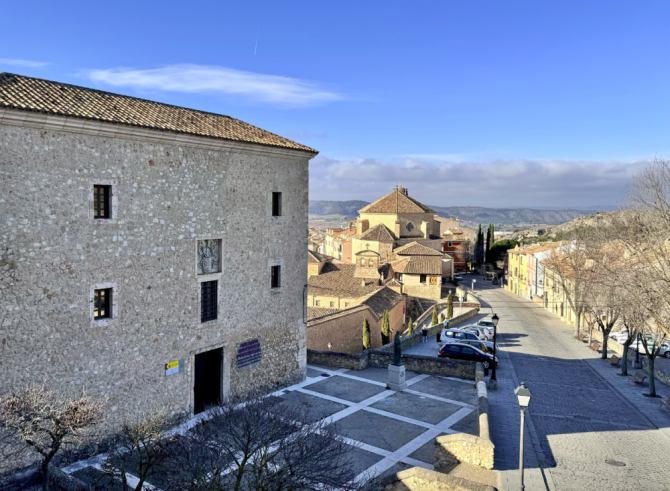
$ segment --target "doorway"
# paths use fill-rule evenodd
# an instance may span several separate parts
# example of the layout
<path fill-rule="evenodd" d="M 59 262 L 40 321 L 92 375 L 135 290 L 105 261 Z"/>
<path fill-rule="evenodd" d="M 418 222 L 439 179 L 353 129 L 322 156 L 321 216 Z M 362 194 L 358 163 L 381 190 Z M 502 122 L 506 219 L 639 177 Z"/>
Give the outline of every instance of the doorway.
<path fill-rule="evenodd" d="M 194 400 L 194 415 L 204 411 L 210 407 L 219 403 L 221 398 L 223 348 L 219 348 L 195 355 Z"/>

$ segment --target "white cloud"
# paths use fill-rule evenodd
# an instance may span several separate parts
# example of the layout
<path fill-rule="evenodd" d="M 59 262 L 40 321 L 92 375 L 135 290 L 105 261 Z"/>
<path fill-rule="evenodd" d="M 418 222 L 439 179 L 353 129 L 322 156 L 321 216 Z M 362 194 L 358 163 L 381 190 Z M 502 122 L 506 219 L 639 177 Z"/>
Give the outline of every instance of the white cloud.
<path fill-rule="evenodd" d="M 6 65 L 19 66 L 33 68 L 38 68 L 43 67 L 49 65 L 49 63 L 36 61 L 17 59 L 4 58 L 0 58 L 0 65 Z"/>
<path fill-rule="evenodd" d="M 642 159 L 628 162 L 606 161 L 529 160 L 519 159 L 456 162 L 450 161 L 436 162 L 413 158 L 387 160 L 379 159 L 335 159 L 319 156 L 310 164 L 310 200 L 349 200 L 356 199 L 372 201 L 388 193 L 398 183 L 409 189 L 410 195 L 429 205 L 442 206 L 525 207 L 580 207 L 621 204 L 624 191 L 634 173 L 651 163 L 651 159 Z"/>
<path fill-rule="evenodd" d="M 325 89 L 312 82 L 288 77 L 247 72 L 225 67 L 188 64 L 178 64 L 151 69 L 116 68 L 89 70 L 84 72 L 91 80 L 114 86 L 123 86 L 144 89 L 191 93 L 217 93 L 235 96 L 241 96 L 251 100 L 288 106 L 313 106 L 344 99 L 343 95 Z"/>

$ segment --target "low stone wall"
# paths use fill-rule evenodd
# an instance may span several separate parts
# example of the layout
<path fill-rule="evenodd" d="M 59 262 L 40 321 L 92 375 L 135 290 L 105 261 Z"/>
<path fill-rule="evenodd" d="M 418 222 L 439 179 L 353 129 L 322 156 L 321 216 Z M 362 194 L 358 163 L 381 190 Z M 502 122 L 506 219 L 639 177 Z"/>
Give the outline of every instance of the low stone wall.
<path fill-rule="evenodd" d="M 446 376 L 450 376 L 475 380 L 475 363 L 471 361 L 457 360 L 416 355 L 402 355 L 402 361 L 407 371 L 436 374 Z M 369 350 L 368 366 L 386 368 L 393 362 L 393 353 L 383 352 L 379 350 Z"/>
<path fill-rule="evenodd" d="M 383 491 L 495 491 L 494 487 L 487 485 L 478 483 L 464 479 L 417 467 L 416 467 L 388 476 L 381 481 Z"/>
<path fill-rule="evenodd" d="M 368 356 L 369 350 L 365 350 L 358 354 L 341 353 L 337 352 L 307 349 L 307 363 L 311 364 L 329 366 L 339 368 L 345 368 L 355 370 L 361 370 L 368 365 Z"/>
<path fill-rule="evenodd" d="M 422 337 L 422 330 L 418 329 L 413 334 L 401 337 L 401 348 L 404 350 L 420 342 Z M 477 315 L 478 311 L 475 307 L 473 309 L 453 318 L 449 319 L 449 326 L 453 327 Z M 428 336 L 434 336 L 445 328 L 444 323 L 439 323 L 428 328 Z M 393 351 L 393 343 L 389 343 L 378 348 L 380 350 Z"/>
<path fill-rule="evenodd" d="M 435 441 L 435 460 L 434 467 L 436 471 L 448 473 L 462 462 L 475 465 L 487 469 L 493 469 L 494 461 L 494 445 L 490 439 L 488 418 L 489 414 L 489 403 L 485 381 L 478 381 L 477 386 L 478 397 L 479 437 L 463 433 L 438 437 Z"/>
<path fill-rule="evenodd" d="M 654 370 L 655 379 L 660 381 L 670 387 L 670 374 L 655 365 Z M 612 339 L 608 339 L 608 349 L 614 351 L 619 357 L 623 357 L 623 346 L 614 340 Z M 643 369 L 649 374 L 649 363 L 645 354 L 641 352 L 639 358 Z M 594 330 L 592 334 L 593 340 L 597 341 L 602 345 L 603 336 L 601 332 Z M 628 356 L 629 361 L 633 362 L 635 361 L 636 353 L 633 349 L 629 349 Z M 588 331 L 586 331 L 587 337 L 588 335 Z"/>

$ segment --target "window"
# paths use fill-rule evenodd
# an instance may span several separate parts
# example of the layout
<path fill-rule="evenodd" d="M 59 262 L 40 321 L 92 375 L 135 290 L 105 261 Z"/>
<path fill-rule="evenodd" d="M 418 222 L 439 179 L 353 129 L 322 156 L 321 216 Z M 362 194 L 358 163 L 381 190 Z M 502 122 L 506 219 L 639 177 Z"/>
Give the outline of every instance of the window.
<path fill-rule="evenodd" d="M 279 288 L 281 285 L 281 267 L 280 265 L 276 265 L 271 267 L 271 288 Z"/>
<path fill-rule="evenodd" d="M 330 308 L 335 308 L 335 303 L 336 302 L 332 301 L 330 303 Z"/>
<path fill-rule="evenodd" d="M 273 192 L 272 195 L 272 216 L 281 216 L 282 214 L 282 193 L 280 192 Z"/>
<path fill-rule="evenodd" d="M 427 280 L 427 275 L 420 275 L 420 283 L 425 284 Z"/>
<path fill-rule="evenodd" d="M 344 307 L 345 305 L 345 309 L 346 308 L 350 306 L 350 302 L 345 302 Z"/>
<path fill-rule="evenodd" d="M 473 355 L 475 354 L 475 351 L 472 349 L 467 347 L 462 347 L 461 350 L 462 354 Z"/>
<path fill-rule="evenodd" d="M 94 185 L 94 193 L 93 197 L 94 205 L 94 219 L 111 219 L 111 185 Z"/>
<path fill-rule="evenodd" d="M 217 319 L 218 295 L 218 281 L 201 282 L 201 322 L 207 322 Z"/>
<path fill-rule="evenodd" d="M 448 242 L 448 247 L 453 247 L 453 242 Z"/>
<path fill-rule="evenodd" d="M 320 306 L 321 304 L 320 300 L 316 300 L 315 302 L 315 306 Z"/>
<path fill-rule="evenodd" d="M 460 347 L 451 345 L 453 346 L 451 346 L 448 347 L 448 351 L 451 353 L 460 353 Z"/>
<path fill-rule="evenodd" d="M 361 266 L 365 266 L 366 264 L 365 259 L 361 259 Z"/>
<path fill-rule="evenodd" d="M 94 308 L 93 315 L 94 319 L 106 319 L 112 317 L 112 291 L 111 287 L 106 289 L 100 289 L 94 290 Z"/>

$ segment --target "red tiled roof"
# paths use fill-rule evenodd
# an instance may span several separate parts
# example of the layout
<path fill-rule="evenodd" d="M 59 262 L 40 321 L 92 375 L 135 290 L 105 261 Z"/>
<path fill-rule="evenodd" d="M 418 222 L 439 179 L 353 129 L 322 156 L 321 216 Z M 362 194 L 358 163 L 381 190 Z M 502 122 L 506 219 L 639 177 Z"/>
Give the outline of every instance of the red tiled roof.
<path fill-rule="evenodd" d="M 304 151 L 316 154 L 316 150 L 231 117 L 132 97 L 78 86 L 7 73 L 0 72 L 0 107 L 70 117 L 176 133 Z"/>
<path fill-rule="evenodd" d="M 436 213 L 434 210 L 411 198 L 396 188 L 389 194 L 359 210 L 358 213 Z"/>
<path fill-rule="evenodd" d="M 405 256 L 419 255 L 424 256 L 440 256 L 443 254 L 441 252 L 421 244 L 417 242 L 412 242 L 410 243 L 395 249 L 393 252 L 398 255 Z"/>

